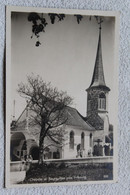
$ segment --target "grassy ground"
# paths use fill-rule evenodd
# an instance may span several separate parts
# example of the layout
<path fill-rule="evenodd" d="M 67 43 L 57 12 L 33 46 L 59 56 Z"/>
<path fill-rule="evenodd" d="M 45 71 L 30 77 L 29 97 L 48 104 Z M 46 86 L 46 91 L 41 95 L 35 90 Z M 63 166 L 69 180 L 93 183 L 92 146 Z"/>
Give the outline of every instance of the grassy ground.
<path fill-rule="evenodd" d="M 72 164 L 68 165 L 61 163 L 63 164 L 57 165 L 59 164 L 52 164 L 48 165 L 48 166 L 44 164 L 40 166 L 36 166 L 36 165 L 30 168 L 31 169 L 27 172 L 25 180 L 24 179 L 23 183 L 48 183 L 61 182 L 80 181 L 89 181 L 108 180 L 112 180 L 113 178 L 113 167 L 112 163 L 96 164 L 98 163 L 91 165 L 93 164 Z"/>

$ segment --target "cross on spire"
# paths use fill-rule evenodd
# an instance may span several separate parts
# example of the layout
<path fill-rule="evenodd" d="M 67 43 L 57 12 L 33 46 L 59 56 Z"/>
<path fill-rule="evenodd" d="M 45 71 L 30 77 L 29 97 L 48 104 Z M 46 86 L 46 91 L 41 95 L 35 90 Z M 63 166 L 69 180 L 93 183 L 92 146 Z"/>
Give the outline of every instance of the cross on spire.
<path fill-rule="evenodd" d="M 100 31 L 102 29 L 101 26 L 101 25 L 103 21 L 103 20 L 100 16 L 100 21 L 98 22 L 99 26 Z"/>

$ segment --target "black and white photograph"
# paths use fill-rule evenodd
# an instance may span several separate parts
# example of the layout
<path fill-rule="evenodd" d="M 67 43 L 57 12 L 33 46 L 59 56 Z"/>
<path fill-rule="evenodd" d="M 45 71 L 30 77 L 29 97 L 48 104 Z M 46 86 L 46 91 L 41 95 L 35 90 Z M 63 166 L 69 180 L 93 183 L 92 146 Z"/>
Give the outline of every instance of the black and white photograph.
<path fill-rule="evenodd" d="M 117 141 L 116 137 L 117 131 L 117 120 L 118 82 L 117 38 L 118 12 L 55 9 L 14 7 L 7 7 L 6 38 L 6 152 L 6 187 L 37 185 L 59 185 L 63 184 L 115 182 L 117 181 Z"/>

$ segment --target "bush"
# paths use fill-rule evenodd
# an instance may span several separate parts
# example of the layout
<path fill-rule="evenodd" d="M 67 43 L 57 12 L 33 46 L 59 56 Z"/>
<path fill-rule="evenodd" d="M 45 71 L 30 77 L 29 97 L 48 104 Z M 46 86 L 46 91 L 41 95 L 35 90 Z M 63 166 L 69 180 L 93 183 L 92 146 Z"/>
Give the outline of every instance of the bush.
<path fill-rule="evenodd" d="M 47 168 L 56 168 L 56 163 L 49 163 L 51 164 L 47 165 Z"/>
<path fill-rule="evenodd" d="M 67 166 L 64 162 L 60 164 L 59 167 L 61 169 L 68 167 Z"/>

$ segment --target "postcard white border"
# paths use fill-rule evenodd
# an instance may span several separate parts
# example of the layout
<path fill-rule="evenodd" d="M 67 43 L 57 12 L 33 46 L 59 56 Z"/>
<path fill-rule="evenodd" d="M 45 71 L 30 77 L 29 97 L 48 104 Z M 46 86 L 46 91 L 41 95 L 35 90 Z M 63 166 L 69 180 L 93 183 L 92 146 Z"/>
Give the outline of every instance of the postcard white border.
<path fill-rule="evenodd" d="M 48 186 L 67 185 L 74 185 L 87 184 L 91 184 L 114 183 L 118 181 L 118 168 L 117 164 L 118 160 L 118 139 L 117 141 L 118 135 L 117 131 L 118 127 L 118 63 L 119 55 L 118 57 L 119 43 L 119 17 L 120 13 L 117 11 L 111 11 L 87 10 L 65 9 L 48 8 L 26 7 L 11 6 L 7 6 L 6 9 L 6 106 L 6 136 L 5 141 L 6 139 L 5 156 L 5 187 L 11 188 L 28 187 Z M 91 181 L 87 181 L 65 182 L 54 183 L 26 184 L 10 184 L 10 152 L 9 154 L 10 148 L 10 109 L 10 104 L 11 106 L 10 97 L 11 92 L 10 94 L 11 89 L 10 85 L 11 81 L 11 12 L 28 12 L 49 13 L 61 13 L 68 14 L 72 15 L 77 14 L 89 16 L 90 15 L 94 16 L 95 15 L 104 16 L 115 17 L 115 34 L 114 63 L 115 63 L 114 70 L 114 77 L 115 79 L 113 85 L 114 83 L 115 93 L 115 103 L 114 105 L 116 110 L 117 116 L 115 116 L 114 133 L 114 144 L 113 175 L 113 180 Z"/>

